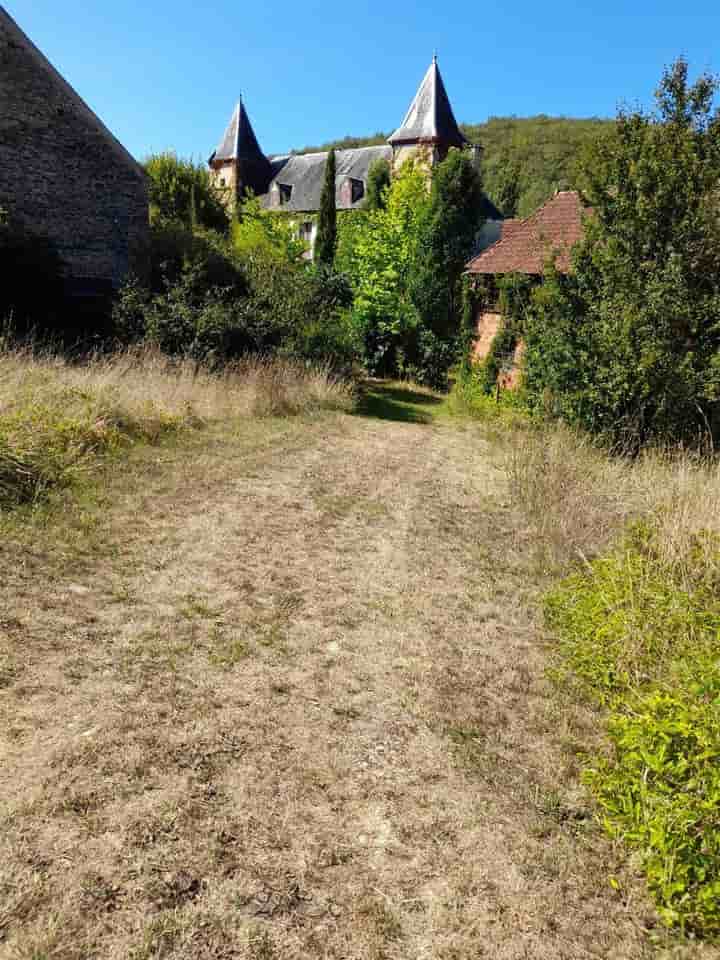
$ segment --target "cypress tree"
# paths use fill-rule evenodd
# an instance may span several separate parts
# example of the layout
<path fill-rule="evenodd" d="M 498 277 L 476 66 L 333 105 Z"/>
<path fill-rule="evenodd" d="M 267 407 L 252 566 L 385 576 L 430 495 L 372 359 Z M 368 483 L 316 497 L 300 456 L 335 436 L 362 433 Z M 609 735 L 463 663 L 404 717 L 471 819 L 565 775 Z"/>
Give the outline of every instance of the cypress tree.
<path fill-rule="evenodd" d="M 317 236 L 315 250 L 315 258 L 317 263 L 332 266 L 335 256 L 337 236 L 337 219 L 335 189 L 336 173 L 336 161 L 335 152 L 332 148 L 328 155 L 325 171 L 325 177 L 321 195 Z"/>

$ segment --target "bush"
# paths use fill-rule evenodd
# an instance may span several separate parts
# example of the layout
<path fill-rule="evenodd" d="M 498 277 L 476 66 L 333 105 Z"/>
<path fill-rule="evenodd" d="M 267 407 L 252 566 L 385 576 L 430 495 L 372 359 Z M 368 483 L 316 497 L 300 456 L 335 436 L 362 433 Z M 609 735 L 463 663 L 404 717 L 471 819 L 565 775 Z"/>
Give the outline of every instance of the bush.
<path fill-rule="evenodd" d="M 611 555 L 593 562 L 586 571 L 569 578 L 549 594 L 546 607 L 549 624 L 557 637 L 566 668 L 579 679 L 588 693 L 609 708 L 608 732 L 613 748 L 612 756 L 592 761 L 583 776 L 603 811 L 602 822 L 609 833 L 639 851 L 647 881 L 665 922 L 699 934 L 717 934 L 720 930 L 720 599 L 716 576 L 706 577 L 705 558 L 719 550 L 717 535 L 706 532 L 687 560 L 697 573 L 691 583 L 662 561 L 663 551 L 655 524 L 639 524 L 620 548 Z"/>
<path fill-rule="evenodd" d="M 151 220 L 155 222 L 175 222 L 191 230 L 197 227 L 224 232 L 228 230 L 229 220 L 222 201 L 211 185 L 209 173 L 204 166 L 197 166 L 191 161 L 179 158 L 170 151 L 149 156 L 143 163 L 148 176 Z"/>
<path fill-rule="evenodd" d="M 153 284 L 149 288 L 130 278 L 116 297 L 113 316 L 116 335 L 124 344 L 149 339 L 167 353 L 219 363 L 250 353 L 276 353 L 344 368 L 350 366 L 357 353 L 356 338 L 347 313 L 353 297 L 347 278 L 328 268 L 312 267 L 290 251 L 283 255 L 275 243 L 259 243 L 240 256 L 235 245 L 210 232 L 190 232 L 177 225 L 164 224 L 153 229 Z"/>

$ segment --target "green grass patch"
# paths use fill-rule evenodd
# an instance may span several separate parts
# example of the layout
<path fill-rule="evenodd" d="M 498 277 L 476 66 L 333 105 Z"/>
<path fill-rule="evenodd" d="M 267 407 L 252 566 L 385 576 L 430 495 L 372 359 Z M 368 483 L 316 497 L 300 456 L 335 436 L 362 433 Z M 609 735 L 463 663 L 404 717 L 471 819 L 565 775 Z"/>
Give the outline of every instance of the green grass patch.
<path fill-rule="evenodd" d="M 592 562 L 584 572 L 567 578 L 546 597 L 547 620 L 558 639 L 563 673 L 578 680 L 583 690 L 608 710 L 607 727 L 611 748 L 607 756 L 588 759 L 583 778 L 599 805 L 601 821 L 608 833 L 639 852 L 647 882 L 664 923 L 700 936 L 720 935 L 720 596 L 714 584 L 699 573 L 693 584 L 662 563 L 655 549 L 652 528 L 638 527 L 612 555 Z"/>

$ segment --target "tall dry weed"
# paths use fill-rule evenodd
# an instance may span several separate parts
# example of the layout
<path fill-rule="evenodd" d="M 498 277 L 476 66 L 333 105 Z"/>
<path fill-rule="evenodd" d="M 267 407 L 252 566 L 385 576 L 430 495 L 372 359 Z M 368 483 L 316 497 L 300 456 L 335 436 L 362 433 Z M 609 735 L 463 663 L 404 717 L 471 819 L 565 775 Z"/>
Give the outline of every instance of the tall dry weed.
<path fill-rule="evenodd" d="M 136 440 L 155 442 L 165 433 L 215 421 L 308 414 L 323 410 L 351 410 L 355 401 L 353 384 L 334 377 L 328 368 L 310 366 L 284 359 L 250 358 L 217 372 L 190 360 L 173 360 L 152 349 L 131 349 L 109 356 L 99 356 L 82 363 L 71 363 L 59 356 L 30 349 L 0 351 L 0 503 L 10 504 L 32 499 L 46 487 L 62 483 L 87 466 L 97 454 Z"/>
<path fill-rule="evenodd" d="M 655 548 L 662 563 L 681 575 L 694 578 L 700 569 L 706 573 L 718 564 L 718 539 L 720 535 L 720 465 L 711 458 L 700 458 L 682 450 L 649 450 L 639 457 L 611 456 L 588 437 L 559 424 L 515 430 L 509 439 L 508 468 L 513 500 L 526 516 L 529 543 L 545 569 L 554 570 L 598 556 L 631 520 L 645 519 L 653 523 Z"/>

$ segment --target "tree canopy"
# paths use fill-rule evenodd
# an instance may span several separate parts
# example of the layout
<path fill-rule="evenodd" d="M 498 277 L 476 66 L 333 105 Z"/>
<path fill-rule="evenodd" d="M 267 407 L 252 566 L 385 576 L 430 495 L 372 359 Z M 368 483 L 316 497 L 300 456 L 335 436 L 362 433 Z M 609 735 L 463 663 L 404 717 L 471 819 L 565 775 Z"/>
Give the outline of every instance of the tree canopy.
<path fill-rule="evenodd" d="M 188 227 L 201 227 L 225 232 L 230 222 L 224 206 L 211 184 L 209 174 L 205 167 L 196 165 L 190 160 L 179 158 L 175 153 L 169 151 L 149 156 L 143 163 L 148 176 L 151 219 L 179 222 Z"/>
<path fill-rule="evenodd" d="M 576 253 L 574 273 L 564 280 L 552 272 L 537 292 L 529 316 L 526 383 L 534 404 L 551 403 L 563 415 L 616 442 L 634 446 L 654 440 L 688 442 L 709 431 L 716 437 L 720 432 L 720 113 L 712 108 L 719 81 L 706 73 L 690 84 L 687 64 L 682 58 L 664 72 L 656 96 L 656 111 L 621 110 L 612 129 L 586 152 L 578 176 L 593 212 L 587 223 L 585 238 Z"/>

